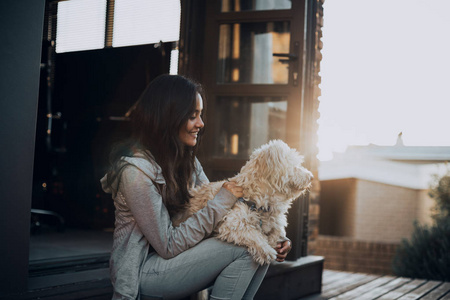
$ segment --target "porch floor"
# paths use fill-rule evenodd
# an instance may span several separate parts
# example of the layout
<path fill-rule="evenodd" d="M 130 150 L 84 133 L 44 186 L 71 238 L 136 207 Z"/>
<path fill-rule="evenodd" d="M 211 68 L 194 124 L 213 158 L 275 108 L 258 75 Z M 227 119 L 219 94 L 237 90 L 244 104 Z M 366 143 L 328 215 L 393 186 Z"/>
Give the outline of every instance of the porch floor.
<path fill-rule="evenodd" d="M 450 282 L 446 282 L 377 275 L 345 272 L 330 270 L 324 270 L 322 276 L 322 294 L 311 295 L 298 300 L 316 300 L 329 299 L 333 300 L 342 299 L 346 300 L 355 299 L 397 299 L 450 300 Z M 101 265 L 104 261 L 92 261 L 91 256 L 95 257 L 101 254 L 108 256 L 112 242 L 112 232 L 81 231 L 68 229 L 64 234 L 58 233 L 53 230 L 44 230 L 38 234 L 31 236 L 30 246 L 30 271 L 35 271 L 36 275 L 40 274 L 41 264 L 47 266 L 51 263 L 58 265 L 66 266 L 64 260 L 67 256 L 78 257 L 86 261 L 87 265 Z M 41 288 L 40 277 L 32 277 L 30 281 L 30 288 Z M 48 274 L 54 277 L 52 281 L 64 285 L 63 276 Z M 108 284 L 104 293 L 104 299 L 110 298 L 110 287 Z M 107 279 L 107 269 L 101 269 L 105 274 L 95 276 Z M 86 270 L 80 270 L 80 276 L 86 272 L 93 272 Z M 103 299 L 99 296 L 94 299 Z"/>
<path fill-rule="evenodd" d="M 346 300 L 355 299 L 389 299 L 410 300 L 414 299 L 429 300 L 450 300 L 450 282 L 417 279 L 389 276 L 345 272 L 329 270 L 324 270 L 322 280 L 322 291 L 320 295 L 314 295 L 301 298 L 301 300 L 310 300 L 329 299 L 333 300 L 342 299 Z"/>

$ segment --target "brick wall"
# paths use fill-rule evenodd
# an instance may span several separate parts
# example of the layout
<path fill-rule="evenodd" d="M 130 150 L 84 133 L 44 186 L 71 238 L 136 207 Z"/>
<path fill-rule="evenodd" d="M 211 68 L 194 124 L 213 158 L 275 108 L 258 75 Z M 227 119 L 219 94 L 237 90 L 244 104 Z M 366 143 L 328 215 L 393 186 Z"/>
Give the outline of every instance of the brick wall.
<path fill-rule="evenodd" d="M 418 219 L 418 213 L 419 191 L 407 188 L 363 180 L 357 180 L 356 195 L 355 231 L 353 236 L 355 239 L 364 240 L 390 242 L 400 242 L 402 238 L 409 238 L 413 230 L 413 222 Z"/>
<path fill-rule="evenodd" d="M 319 235 L 316 241 L 315 254 L 326 257 L 324 267 L 326 269 L 374 274 L 392 275 L 391 262 L 395 254 L 398 244 L 394 243 L 374 242 L 356 240 L 351 238 L 334 237 Z"/>
<path fill-rule="evenodd" d="M 413 231 L 413 224 L 416 220 L 423 224 L 431 224 L 430 209 L 434 202 L 428 196 L 426 190 L 417 190 L 354 178 L 321 181 L 320 200 L 320 218 L 319 233 L 323 235 L 349 237 L 359 240 L 374 241 L 392 243 L 398 243 L 404 238 L 409 238 Z"/>

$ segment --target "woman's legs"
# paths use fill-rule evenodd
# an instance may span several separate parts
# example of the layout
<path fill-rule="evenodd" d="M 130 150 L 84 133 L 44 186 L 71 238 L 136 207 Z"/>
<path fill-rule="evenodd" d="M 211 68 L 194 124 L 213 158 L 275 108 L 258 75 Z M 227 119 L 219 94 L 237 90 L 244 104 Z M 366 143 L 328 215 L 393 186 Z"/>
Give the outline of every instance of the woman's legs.
<path fill-rule="evenodd" d="M 160 297 L 164 299 L 174 299 L 181 298 L 201 290 L 214 283 L 211 299 L 252 299 L 265 275 L 268 266 L 260 266 L 254 262 L 245 248 L 222 242 L 214 238 L 210 238 L 201 242 L 196 246 L 167 261 L 156 254 L 151 255 L 144 264 L 140 285 L 142 294 L 147 296 Z"/>
<path fill-rule="evenodd" d="M 242 299 L 253 299 L 259 288 L 267 272 L 269 265 L 265 265 L 263 266 L 259 266 L 258 269 L 252 279 Z"/>
<path fill-rule="evenodd" d="M 254 262 L 246 250 L 245 253 L 240 257 L 229 264 L 219 275 L 216 280 L 211 294 L 210 299 L 253 299 L 267 271 L 268 265 L 260 266 Z"/>

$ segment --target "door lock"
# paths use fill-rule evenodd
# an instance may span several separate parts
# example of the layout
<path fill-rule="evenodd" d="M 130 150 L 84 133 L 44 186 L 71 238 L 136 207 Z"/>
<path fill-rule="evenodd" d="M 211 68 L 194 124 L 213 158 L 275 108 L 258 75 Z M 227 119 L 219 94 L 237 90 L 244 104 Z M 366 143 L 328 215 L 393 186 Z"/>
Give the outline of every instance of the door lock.
<path fill-rule="evenodd" d="M 289 65 L 290 72 L 292 75 L 292 83 L 294 86 L 298 86 L 299 78 L 299 60 L 300 48 L 300 44 L 297 40 L 297 42 L 294 42 L 294 53 L 273 53 L 274 58 L 275 57 L 282 57 L 285 59 L 279 59 L 279 62 L 283 64 L 288 64 L 291 62 L 293 63 Z"/>

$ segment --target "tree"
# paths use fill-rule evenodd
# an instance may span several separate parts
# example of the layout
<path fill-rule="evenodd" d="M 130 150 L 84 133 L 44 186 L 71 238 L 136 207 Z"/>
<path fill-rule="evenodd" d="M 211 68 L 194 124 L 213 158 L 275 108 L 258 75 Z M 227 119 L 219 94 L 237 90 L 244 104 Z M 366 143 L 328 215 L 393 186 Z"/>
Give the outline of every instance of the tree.
<path fill-rule="evenodd" d="M 432 217 L 434 221 L 432 226 L 420 225 L 415 221 L 413 234 L 409 240 L 403 239 L 394 257 L 392 266 L 395 274 L 399 276 L 414 278 L 420 278 L 434 280 L 450 281 L 450 173 L 441 177 L 435 176 L 435 183 L 430 189 L 429 196 L 435 200 L 435 205 L 432 210 Z"/>
<path fill-rule="evenodd" d="M 450 173 L 446 173 L 448 174 L 441 177 L 437 176 L 434 176 L 435 184 L 431 188 L 429 193 L 430 197 L 435 200 L 435 205 L 432 211 L 432 215 L 433 219 L 437 222 L 444 222 L 449 221 L 450 213 Z"/>

